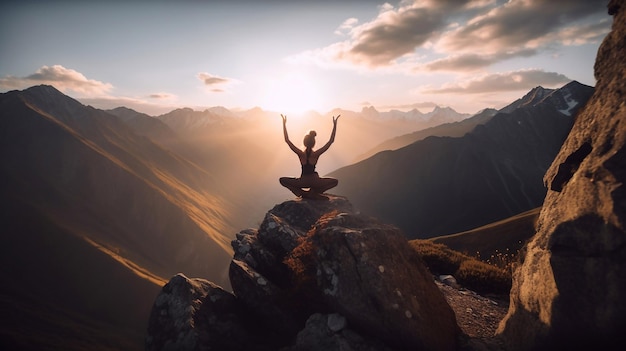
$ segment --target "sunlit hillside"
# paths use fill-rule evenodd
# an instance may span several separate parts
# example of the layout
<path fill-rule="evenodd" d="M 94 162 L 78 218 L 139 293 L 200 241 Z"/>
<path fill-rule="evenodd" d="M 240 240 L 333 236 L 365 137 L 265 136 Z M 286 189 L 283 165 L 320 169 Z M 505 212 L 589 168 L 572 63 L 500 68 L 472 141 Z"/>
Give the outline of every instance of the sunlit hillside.
<path fill-rule="evenodd" d="M 9 348 L 33 345 L 47 345 L 53 349 L 92 349 L 89 345 L 101 345 L 101 349 L 139 349 L 154 296 L 168 278 L 179 272 L 211 279 L 228 288 L 227 269 L 232 252 L 230 237 L 235 230 L 232 220 L 233 204 L 225 197 L 208 172 L 146 138 L 138 136 L 125 124 L 114 116 L 83 105 L 48 86 L 40 86 L 2 94 L 0 101 L 0 154 L 3 161 L 0 165 L 0 181 L 3 234 L 2 255 L 2 273 L 11 284 L 3 284 L 0 290 L 5 314 L 24 315 L 2 328 L 3 332 L 16 336 Z M 42 340 L 26 340 L 21 330 L 32 327 L 51 331 L 38 334 Z M 58 336 L 67 334 L 67 340 Z"/>

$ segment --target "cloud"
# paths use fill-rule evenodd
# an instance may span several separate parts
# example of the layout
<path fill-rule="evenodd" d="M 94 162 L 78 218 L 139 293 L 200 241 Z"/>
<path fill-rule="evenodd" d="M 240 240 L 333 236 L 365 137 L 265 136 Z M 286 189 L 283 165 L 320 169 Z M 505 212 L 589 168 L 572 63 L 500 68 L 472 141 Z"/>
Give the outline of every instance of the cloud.
<path fill-rule="evenodd" d="M 161 92 L 159 93 L 148 94 L 148 98 L 152 99 L 161 100 L 167 100 L 176 99 L 177 97 L 176 95 L 168 93 Z"/>
<path fill-rule="evenodd" d="M 522 49 L 520 50 L 504 52 L 488 55 L 484 55 L 473 53 L 456 54 L 421 65 L 415 68 L 416 71 L 422 70 L 431 71 L 470 71 L 484 68 L 501 61 L 512 58 L 519 57 L 529 57 L 536 54 L 538 50 L 532 49 Z"/>
<path fill-rule="evenodd" d="M 235 81 L 234 79 L 221 77 L 212 75 L 212 74 L 205 72 L 202 72 L 198 73 L 198 79 L 204 83 L 204 85 L 211 87 L 224 85 L 234 83 Z"/>
<path fill-rule="evenodd" d="M 23 89 L 35 85 L 45 84 L 51 85 L 64 92 L 72 91 L 84 96 L 95 96 L 106 95 L 114 87 L 110 84 L 95 80 L 88 79 L 82 74 L 72 69 L 66 68 L 60 65 L 55 65 L 51 66 L 43 66 L 34 73 L 24 77 L 7 76 L 0 79 L 0 89 Z"/>
<path fill-rule="evenodd" d="M 208 87 L 211 92 L 215 92 L 220 93 L 226 91 L 225 87 L 237 83 L 238 81 L 234 79 L 221 77 L 204 72 L 200 72 L 197 76 L 198 79 L 203 82 L 204 85 Z"/>
<path fill-rule="evenodd" d="M 539 86 L 549 87 L 562 85 L 571 81 L 571 79 L 562 74 L 554 72 L 548 72 L 538 69 L 529 69 L 502 73 L 482 75 L 463 82 L 443 85 L 441 88 L 423 88 L 420 93 L 429 94 L 477 94 L 512 91 L 527 90 Z"/>
<path fill-rule="evenodd" d="M 335 29 L 335 34 L 340 35 L 345 35 L 346 33 L 350 33 L 351 31 L 358 22 L 358 18 L 349 18 L 342 23 L 336 31 Z"/>
<path fill-rule="evenodd" d="M 291 56 L 287 61 L 293 63 L 310 63 L 325 67 L 344 67 L 373 69 L 388 68 L 403 69 L 409 67 L 408 63 L 428 54 L 436 53 L 444 58 L 412 68 L 413 73 L 422 70 L 433 71 L 446 70 L 453 71 L 474 70 L 490 66 L 498 62 L 516 57 L 527 57 L 538 54 L 545 49 L 566 45 L 580 45 L 599 42 L 610 29 L 610 22 L 607 18 L 605 1 L 595 0 L 512 0 L 506 1 L 484 0 L 422 0 L 408 1 L 404 0 L 396 6 L 386 4 L 381 6 L 375 19 L 359 24 L 355 18 L 346 19 L 335 32 L 349 37 L 345 40 Z"/>
<path fill-rule="evenodd" d="M 574 23 L 597 15 L 606 13 L 605 1 L 589 0 L 511 0 L 469 20 L 466 24 L 444 34 L 436 47 L 440 50 L 446 52 L 476 52 L 478 47 L 482 53 L 493 54 L 512 48 L 535 48 L 543 46 L 555 38 L 555 33 L 559 33 L 568 28 L 571 33 L 575 33 L 577 27 L 585 28 L 586 24 Z M 603 23 L 602 27 L 608 30 L 608 23 Z M 564 45 L 566 38 L 562 38 Z"/>
<path fill-rule="evenodd" d="M 294 61 L 306 61 L 326 65 L 340 62 L 344 62 L 373 68 L 390 65 L 405 55 L 413 53 L 416 48 L 425 45 L 443 29 L 448 25 L 446 21 L 445 13 L 466 7 L 474 7 L 478 4 L 489 2 L 472 0 L 422 1 L 401 1 L 397 8 L 387 3 L 379 7 L 379 15 L 373 20 L 357 26 L 357 19 L 351 18 L 342 23 L 335 33 L 351 35 L 349 40 L 332 44 L 326 47 L 295 55 Z"/>
<path fill-rule="evenodd" d="M 445 23 L 441 14 L 427 8 L 409 7 L 396 10 L 391 9 L 383 12 L 375 21 L 359 26 L 353 30 L 353 41 L 347 51 L 338 53 L 338 58 L 348 59 L 353 62 L 374 66 L 386 65 L 406 54 L 412 53 L 416 47 L 421 46 L 429 40 L 435 31 L 443 27 Z"/>
<path fill-rule="evenodd" d="M 555 39 L 561 42 L 565 45 L 583 45 L 589 43 L 599 43 L 606 35 L 610 31 L 611 25 L 610 20 L 605 18 L 595 23 L 591 23 L 575 26 L 567 27 L 555 34 Z"/>
<path fill-rule="evenodd" d="M 6 76 L 0 79 L 0 90 L 24 89 L 36 85 L 44 84 L 51 85 L 64 93 L 77 99 L 82 103 L 102 109 L 112 109 L 120 106 L 124 106 L 153 115 L 170 111 L 176 107 L 172 104 L 178 99 L 176 95 L 164 92 L 153 93 L 140 98 L 117 96 L 112 95 L 113 85 L 96 80 L 88 79 L 81 73 L 75 70 L 66 68 L 61 65 L 43 66 L 34 73 L 23 77 Z M 147 100 L 157 101 L 152 102 Z"/>

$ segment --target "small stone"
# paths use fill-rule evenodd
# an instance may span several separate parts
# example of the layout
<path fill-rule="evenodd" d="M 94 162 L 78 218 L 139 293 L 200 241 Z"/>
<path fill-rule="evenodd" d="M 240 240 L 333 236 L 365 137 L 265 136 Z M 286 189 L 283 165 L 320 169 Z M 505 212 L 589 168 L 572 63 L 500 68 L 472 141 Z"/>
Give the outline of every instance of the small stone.
<path fill-rule="evenodd" d="M 328 315 L 327 325 L 330 330 L 334 332 L 337 332 L 345 328 L 346 324 L 346 319 L 342 315 L 335 313 Z"/>

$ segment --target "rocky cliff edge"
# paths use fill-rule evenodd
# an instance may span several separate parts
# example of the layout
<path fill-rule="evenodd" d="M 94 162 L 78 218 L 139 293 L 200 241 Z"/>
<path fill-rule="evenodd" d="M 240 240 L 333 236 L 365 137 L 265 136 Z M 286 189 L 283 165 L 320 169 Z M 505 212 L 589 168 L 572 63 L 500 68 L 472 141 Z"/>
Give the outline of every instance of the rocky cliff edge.
<path fill-rule="evenodd" d="M 229 272 L 233 293 L 205 280 L 189 278 L 180 273 L 172 278 L 156 299 L 148 327 L 147 350 L 359 350 L 457 350 L 462 336 L 453 312 L 430 274 L 417 255 L 408 245 L 406 237 L 396 228 L 354 213 L 348 199 L 331 195 L 330 201 L 293 200 L 278 204 L 266 214 L 258 229 L 247 229 L 238 233 L 232 243 L 234 253 Z"/>

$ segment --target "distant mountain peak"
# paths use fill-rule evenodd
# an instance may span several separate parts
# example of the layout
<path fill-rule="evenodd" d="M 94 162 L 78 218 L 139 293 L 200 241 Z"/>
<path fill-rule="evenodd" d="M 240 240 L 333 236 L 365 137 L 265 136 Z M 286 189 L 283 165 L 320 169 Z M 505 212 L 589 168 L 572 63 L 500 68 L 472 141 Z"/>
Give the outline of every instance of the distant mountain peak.
<path fill-rule="evenodd" d="M 554 89 L 547 89 L 541 86 L 537 86 L 532 89 L 521 98 L 499 110 L 499 112 L 508 113 L 512 112 L 518 108 L 525 106 L 531 106 L 535 105 L 543 100 L 546 96 L 556 90 Z"/>
<path fill-rule="evenodd" d="M 554 89 L 548 89 L 541 86 L 537 86 L 529 91 L 522 99 L 524 100 L 528 100 L 529 102 L 539 100 L 556 90 Z"/>
<path fill-rule="evenodd" d="M 215 106 L 207 109 L 206 110 L 206 111 L 219 116 L 230 117 L 235 117 L 235 114 L 228 109 L 222 106 Z"/>
<path fill-rule="evenodd" d="M 362 108 L 361 113 L 368 114 L 378 114 L 378 113 L 377 109 L 373 106 L 366 106 Z"/>
<path fill-rule="evenodd" d="M 539 86 L 532 89 L 521 98 L 499 110 L 499 112 L 510 113 L 521 107 L 534 106 L 549 99 L 555 107 L 562 113 L 567 115 L 571 115 L 575 108 L 579 107 L 579 101 L 588 99 L 588 94 L 595 88 L 581 83 L 574 79 L 560 88 L 556 89 L 550 89 Z"/>
<path fill-rule="evenodd" d="M 55 87 L 51 85 L 44 85 L 40 85 L 32 86 L 19 93 L 23 94 L 30 95 L 41 97 L 46 97 L 46 100 L 49 100 L 50 98 L 59 99 L 65 99 L 76 100 L 66 95 Z"/>
<path fill-rule="evenodd" d="M 32 86 L 24 90 L 25 91 L 31 92 L 35 91 L 40 92 L 45 92 L 50 93 L 61 94 L 65 95 L 59 90 L 52 85 L 40 84 L 42 85 L 38 85 Z"/>

